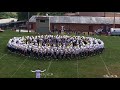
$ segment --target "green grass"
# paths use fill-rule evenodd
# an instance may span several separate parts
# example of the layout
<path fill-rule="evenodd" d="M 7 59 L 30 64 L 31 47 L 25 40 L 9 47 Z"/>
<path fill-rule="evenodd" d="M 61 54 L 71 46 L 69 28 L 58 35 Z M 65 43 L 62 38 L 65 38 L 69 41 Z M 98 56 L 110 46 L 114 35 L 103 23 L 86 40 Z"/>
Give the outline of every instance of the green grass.
<path fill-rule="evenodd" d="M 120 37 L 118 36 L 95 36 L 93 37 L 99 38 L 104 41 L 105 45 L 105 51 L 103 54 L 83 59 L 64 60 L 52 60 L 54 59 L 46 60 L 39 60 L 32 58 L 27 57 L 14 54 L 10 52 L 6 49 L 7 41 L 8 43 L 9 39 L 15 36 L 36 35 L 33 33 L 18 33 L 13 31 L 7 30 L 5 32 L 1 32 L 0 35 L 0 78 L 35 78 L 35 73 L 30 72 L 30 70 L 34 70 L 38 68 L 38 66 L 41 70 L 46 69 L 48 70 L 44 73 L 42 73 L 42 78 L 103 78 L 103 75 L 108 74 L 104 64 L 103 62 L 105 62 L 106 66 L 107 66 L 110 73 L 111 74 L 115 75 L 116 74 L 119 78 L 120 76 Z M 103 60 L 102 62 L 102 58 Z M 50 75 L 51 74 L 53 75 Z"/>

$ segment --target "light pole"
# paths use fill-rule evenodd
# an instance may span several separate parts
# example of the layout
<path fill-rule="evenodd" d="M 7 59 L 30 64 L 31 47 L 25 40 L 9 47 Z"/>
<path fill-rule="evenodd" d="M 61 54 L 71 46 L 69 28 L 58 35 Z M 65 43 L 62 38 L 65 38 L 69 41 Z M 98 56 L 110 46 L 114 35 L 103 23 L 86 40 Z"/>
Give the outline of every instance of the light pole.
<path fill-rule="evenodd" d="M 114 17 L 113 24 L 113 28 L 115 28 L 115 11 L 114 13 Z"/>
<path fill-rule="evenodd" d="M 107 17 L 105 15 L 105 11 L 104 13 L 104 17 Z"/>

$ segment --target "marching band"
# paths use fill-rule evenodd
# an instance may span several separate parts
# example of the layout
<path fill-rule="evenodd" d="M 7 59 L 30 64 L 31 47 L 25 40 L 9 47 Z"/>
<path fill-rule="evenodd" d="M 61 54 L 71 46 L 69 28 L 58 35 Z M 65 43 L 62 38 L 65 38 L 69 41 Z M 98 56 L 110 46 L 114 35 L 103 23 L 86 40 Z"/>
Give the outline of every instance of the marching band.
<path fill-rule="evenodd" d="M 83 57 L 92 56 L 97 54 L 101 54 L 103 52 L 104 48 L 104 42 L 102 40 L 91 37 L 80 36 L 76 36 L 60 35 L 41 35 L 37 36 L 26 36 L 18 37 L 14 37 L 8 41 L 7 48 L 12 52 L 14 52 L 22 55 L 35 57 L 36 58 L 58 58 L 66 58 L 68 59 L 78 57 Z"/>

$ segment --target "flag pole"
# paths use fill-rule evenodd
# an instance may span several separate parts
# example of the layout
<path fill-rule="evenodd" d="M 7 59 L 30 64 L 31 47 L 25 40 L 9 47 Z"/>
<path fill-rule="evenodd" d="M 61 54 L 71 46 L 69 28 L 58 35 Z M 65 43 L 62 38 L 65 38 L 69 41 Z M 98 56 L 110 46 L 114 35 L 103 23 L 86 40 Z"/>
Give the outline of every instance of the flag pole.
<path fill-rule="evenodd" d="M 114 13 L 114 19 L 113 24 L 113 28 L 115 28 L 115 11 Z"/>

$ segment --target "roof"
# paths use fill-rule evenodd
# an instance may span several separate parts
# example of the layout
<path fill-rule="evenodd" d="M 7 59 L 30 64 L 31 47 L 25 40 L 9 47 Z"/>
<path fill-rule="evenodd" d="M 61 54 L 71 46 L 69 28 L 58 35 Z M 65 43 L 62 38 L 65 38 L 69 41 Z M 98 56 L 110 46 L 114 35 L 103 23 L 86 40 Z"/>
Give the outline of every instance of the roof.
<path fill-rule="evenodd" d="M 0 19 L 0 24 L 8 23 L 14 21 L 16 22 L 18 20 L 14 18 L 9 18 L 7 19 Z"/>
<path fill-rule="evenodd" d="M 113 24 L 114 20 L 114 17 L 92 17 L 88 16 L 90 17 L 86 16 L 48 16 L 50 19 L 50 23 L 72 23 L 87 24 Z M 36 18 L 39 17 L 43 17 L 41 16 L 32 16 L 29 20 L 29 22 L 36 22 Z M 116 17 L 115 20 L 115 24 L 120 24 L 120 17 Z"/>
<path fill-rule="evenodd" d="M 11 24 L 14 23 L 25 23 L 27 21 L 18 21 L 14 22 L 10 22 Z"/>

